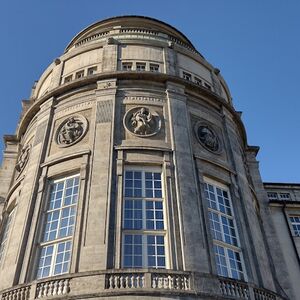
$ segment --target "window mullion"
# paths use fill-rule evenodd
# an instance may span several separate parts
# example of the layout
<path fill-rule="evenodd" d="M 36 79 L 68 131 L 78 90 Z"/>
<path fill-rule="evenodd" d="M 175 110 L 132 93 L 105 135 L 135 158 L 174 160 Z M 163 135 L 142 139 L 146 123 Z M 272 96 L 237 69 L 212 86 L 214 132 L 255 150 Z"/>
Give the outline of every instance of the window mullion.
<path fill-rule="evenodd" d="M 49 272 L 49 276 L 53 276 L 54 272 L 54 268 L 57 254 L 58 244 L 59 243 L 54 243 L 53 246 L 53 250 L 51 263 Z M 49 246 L 51 246 L 50 244 Z"/>
<path fill-rule="evenodd" d="M 222 241 L 225 243 L 226 243 L 225 239 L 225 235 L 222 221 L 222 216 L 218 213 L 217 215 L 219 220 L 221 232 L 222 237 Z"/>
<path fill-rule="evenodd" d="M 223 247 L 224 249 L 226 264 L 227 269 L 229 277 L 232 278 L 232 274 L 230 266 L 230 262 L 228 252 L 228 248 L 224 247 Z"/>
<path fill-rule="evenodd" d="M 143 268 L 146 268 L 148 266 L 147 259 L 147 236 L 146 234 L 142 234 L 142 262 Z"/>

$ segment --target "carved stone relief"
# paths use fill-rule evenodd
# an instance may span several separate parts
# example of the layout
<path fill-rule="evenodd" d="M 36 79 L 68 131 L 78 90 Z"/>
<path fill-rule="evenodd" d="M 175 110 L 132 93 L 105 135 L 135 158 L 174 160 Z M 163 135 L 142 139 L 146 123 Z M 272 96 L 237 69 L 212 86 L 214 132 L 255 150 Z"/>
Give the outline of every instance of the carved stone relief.
<path fill-rule="evenodd" d="M 15 168 L 19 173 L 22 172 L 26 165 L 29 159 L 30 154 L 31 146 L 29 143 L 28 145 L 24 146 L 21 151 L 16 164 Z"/>
<path fill-rule="evenodd" d="M 221 145 L 220 140 L 217 134 L 213 128 L 210 125 L 201 123 L 197 123 L 195 127 L 195 130 L 196 136 L 201 145 L 208 150 L 215 153 L 220 153 L 221 151 Z"/>
<path fill-rule="evenodd" d="M 135 108 L 128 110 L 125 115 L 123 121 L 125 129 L 134 135 L 141 137 L 147 137 L 152 136 L 156 134 L 160 131 L 161 127 L 161 121 L 160 117 L 157 112 L 153 111 L 146 107 L 135 107 Z"/>
<path fill-rule="evenodd" d="M 74 115 L 70 117 L 63 121 L 57 130 L 56 135 L 56 143 L 61 147 L 68 147 L 80 141 L 84 136 L 85 135 L 88 128 L 88 122 L 85 117 L 84 117 L 80 115 Z"/>

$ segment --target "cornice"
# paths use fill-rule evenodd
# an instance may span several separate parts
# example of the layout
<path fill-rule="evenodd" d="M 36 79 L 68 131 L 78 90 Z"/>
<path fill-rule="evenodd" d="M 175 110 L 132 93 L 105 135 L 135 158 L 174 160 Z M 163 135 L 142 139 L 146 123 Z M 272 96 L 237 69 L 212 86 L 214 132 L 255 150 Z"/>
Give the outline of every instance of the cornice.
<path fill-rule="evenodd" d="M 144 72 L 139 72 L 133 71 L 129 72 L 121 71 L 117 71 L 113 72 L 109 72 L 98 74 L 75 80 L 69 83 L 64 84 L 50 91 L 38 99 L 35 100 L 31 106 L 26 112 L 20 121 L 16 134 L 19 140 L 26 130 L 28 125 L 33 117 L 38 113 L 42 104 L 52 97 L 56 98 L 70 92 L 74 93 L 89 89 L 93 89 L 97 81 L 108 79 L 127 80 L 139 80 L 149 81 L 166 84 L 170 82 L 181 85 L 185 87 L 185 92 L 188 96 L 189 94 L 205 96 L 211 100 L 215 101 L 218 105 L 223 106 L 232 114 L 234 120 L 238 126 L 240 133 L 245 144 L 246 147 L 247 143 L 247 140 L 245 128 L 238 112 L 236 112 L 234 108 L 221 97 L 205 87 L 199 86 L 192 82 L 187 81 L 179 77 L 162 73 Z M 205 102 L 205 97 L 203 99 Z"/>

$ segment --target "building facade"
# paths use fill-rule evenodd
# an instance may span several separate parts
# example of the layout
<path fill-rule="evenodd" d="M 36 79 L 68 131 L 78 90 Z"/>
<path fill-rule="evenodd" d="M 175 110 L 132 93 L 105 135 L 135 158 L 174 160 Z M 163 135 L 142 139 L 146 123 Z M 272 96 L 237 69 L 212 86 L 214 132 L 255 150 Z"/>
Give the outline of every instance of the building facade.
<path fill-rule="evenodd" d="M 63 54 L 48 67 L 34 86 L 29 100 L 23 102 L 23 112 L 15 135 L 4 136 L 6 147 L 0 172 L 0 205 L 2 212 L 0 231 L 0 300 L 24 300 L 45 298 L 160 299 L 297 299 L 298 292 L 299 264 L 299 185 L 263 184 L 256 159 L 258 147 L 248 145 L 244 126 L 238 113 L 233 106 L 229 90 L 219 71 L 206 61 L 184 34 L 169 25 L 151 18 L 135 16 L 126 16 L 107 19 L 91 25 L 74 37 Z M 269 199 L 272 193 L 279 196 L 290 192 L 291 199 Z"/>

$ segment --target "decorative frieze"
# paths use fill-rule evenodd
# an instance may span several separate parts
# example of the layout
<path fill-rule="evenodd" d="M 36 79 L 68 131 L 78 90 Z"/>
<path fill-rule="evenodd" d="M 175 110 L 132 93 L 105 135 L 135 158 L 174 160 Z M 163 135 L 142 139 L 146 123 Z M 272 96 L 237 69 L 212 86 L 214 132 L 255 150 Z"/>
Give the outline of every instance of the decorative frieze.
<path fill-rule="evenodd" d="M 156 97 L 144 96 L 125 96 L 123 103 L 125 104 L 134 102 L 134 103 L 138 102 L 142 102 L 159 103 L 165 103 L 165 99 L 163 98 Z"/>
<path fill-rule="evenodd" d="M 112 120 L 113 107 L 113 103 L 111 100 L 107 100 L 105 101 L 100 101 L 97 103 L 96 122 L 98 123 L 102 123 L 111 122 Z"/>

